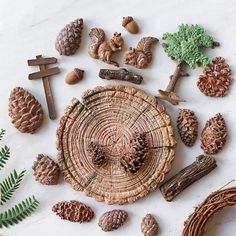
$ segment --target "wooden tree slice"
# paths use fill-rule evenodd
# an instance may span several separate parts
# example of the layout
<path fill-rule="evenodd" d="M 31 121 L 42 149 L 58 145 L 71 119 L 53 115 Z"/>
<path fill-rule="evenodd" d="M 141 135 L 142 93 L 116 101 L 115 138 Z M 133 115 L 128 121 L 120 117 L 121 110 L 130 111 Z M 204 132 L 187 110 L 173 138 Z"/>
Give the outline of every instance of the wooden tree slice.
<path fill-rule="evenodd" d="M 93 90 L 87 90 L 83 95 L 83 104 L 76 99 L 72 99 L 72 104 L 66 109 L 65 113 L 60 122 L 60 126 L 57 131 L 57 144 L 59 164 L 66 181 L 70 183 L 75 190 L 83 191 L 85 194 L 94 198 L 98 201 L 104 201 L 109 204 L 118 204 L 131 203 L 146 195 L 157 188 L 164 179 L 166 173 L 170 170 L 172 161 L 174 157 L 174 148 L 176 144 L 170 118 L 166 113 L 165 108 L 161 105 L 156 103 L 155 99 L 149 96 L 144 92 L 131 87 L 121 86 L 108 86 L 104 87 L 97 87 Z M 125 172 L 119 161 L 123 150 L 127 147 L 131 139 L 135 134 L 142 132 L 146 134 L 148 145 L 148 155 L 146 160 L 139 171 L 134 174 Z M 98 143 L 103 148 L 108 158 L 108 163 L 104 167 L 98 168 L 93 165 L 88 151 L 90 142 Z"/>

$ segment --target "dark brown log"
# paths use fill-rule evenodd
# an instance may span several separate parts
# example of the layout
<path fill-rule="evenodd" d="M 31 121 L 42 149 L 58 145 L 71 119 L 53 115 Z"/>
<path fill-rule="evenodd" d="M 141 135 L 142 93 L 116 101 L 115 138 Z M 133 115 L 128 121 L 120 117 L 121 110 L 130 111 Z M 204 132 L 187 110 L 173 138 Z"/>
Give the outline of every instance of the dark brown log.
<path fill-rule="evenodd" d="M 178 173 L 162 185 L 161 184 L 160 190 L 164 198 L 168 201 L 172 201 L 176 196 L 193 183 L 195 182 L 212 171 L 213 169 L 217 167 L 216 160 L 211 156 L 209 156 L 201 155 L 197 157 L 195 162 L 188 166 L 183 169 Z"/>
<path fill-rule="evenodd" d="M 53 57 L 48 57 L 50 58 L 45 58 L 33 59 L 29 59 L 28 61 L 28 65 L 31 66 L 45 65 L 57 63 L 57 58 Z"/>
<path fill-rule="evenodd" d="M 100 70 L 99 75 L 100 78 L 110 80 L 118 80 L 127 81 L 136 84 L 141 84 L 143 80 L 143 77 L 139 75 L 129 71 L 127 69 L 123 68 L 122 68 L 118 70 L 102 69 Z"/>

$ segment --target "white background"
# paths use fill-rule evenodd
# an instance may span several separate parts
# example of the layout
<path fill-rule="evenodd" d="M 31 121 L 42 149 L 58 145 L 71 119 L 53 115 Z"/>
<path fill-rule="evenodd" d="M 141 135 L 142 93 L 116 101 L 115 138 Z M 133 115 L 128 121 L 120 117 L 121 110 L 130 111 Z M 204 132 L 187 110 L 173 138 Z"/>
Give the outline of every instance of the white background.
<path fill-rule="evenodd" d="M 216 41 L 221 41 L 221 47 L 213 50 L 206 50 L 210 57 L 223 56 L 231 66 L 234 73 L 236 62 L 236 36 L 235 31 L 236 13 L 236 4 L 234 0 L 207 0 L 203 1 L 183 0 L 148 0 L 144 1 L 138 0 L 127 1 L 123 0 L 97 1 L 55 0 L 51 1 L 47 0 L 23 0 L 19 1 L 1 0 L 0 7 L 0 126 L 6 129 L 7 133 L 0 145 L 7 144 L 11 149 L 11 158 L 0 177 L 2 179 L 14 168 L 19 171 L 26 168 L 27 174 L 20 188 L 13 197 L 1 210 L 5 209 L 20 201 L 25 197 L 34 194 L 40 201 L 41 205 L 33 215 L 18 225 L 7 229 L 1 229 L 0 234 L 12 236 L 65 236 L 83 235 L 96 236 L 108 235 L 97 227 L 98 218 L 104 212 L 118 207 L 127 210 L 130 216 L 128 223 L 123 227 L 109 235 L 142 235 L 140 231 L 140 222 L 143 215 L 149 212 L 155 215 L 160 225 L 160 236 L 176 236 L 181 234 L 184 222 L 197 205 L 203 201 L 206 196 L 236 177 L 235 171 L 236 161 L 236 150 L 235 143 L 236 139 L 235 122 L 236 113 L 235 109 L 236 89 L 235 84 L 227 97 L 218 99 L 206 97 L 197 89 L 196 81 L 203 69 L 189 70 L 191 76 L 182 80 L 177 89 L 179 95 L 189 101 L 177 107 L 168 105 L 167 110 L 172 117 L 174 126 L 179 108 L 189 108 L 195 111 L 200 121 L 200 131 L 207 120 L 219 111 L 224 115 L 229 131 L 229 138 L 224 150 L 217 155 L 218 168 L 210 174 L 191 186 L 171 203 L 165 201 L 158 190 L 134 204 L 121 206 L 108 206 L 103 203 L 98 203 L 79 192 L 72 190 L 70 186 L 62 182 L 56 186 L 44 186 L 35 182 L 31 168 L 33 162 L 39 153 L 47 154 L 56 160 L 55 132 L 64 109 L 73 97 L 80 98 L 82 92 L 97 85 L 104 85 L 110 82 L 99 79 L 98 75 L 99 69 L 108 67 L 101 62 L 90 59 L 86 51 L 90 42 L 88 35 L 90 27 L 103 27 L 109 38 L 116 30 L 124 35 L 125 47 L 135 46 L 142 36 L 155 36 L 160 38 L 165 31 L 175 32 L 179 23 L 197 23 L 203 25 Z M 12 125 L 7 113 L 9 92 L 16 86 L 21 86 L 33 93 L 41 103 L 46 114 L 44 124 L 35 135 L 20 134 Z M 58 118 L 55 122 L 48 119 L 45 99 L 41 80 L 31 81 L 27 80 L 27 75 L 38 68 L 31 68 L 27 66 L 27 59 L 33 58 L 39 54 L 58 57 L 61 74 L 51 77 L 51 82 L 58 114 Z M 175 63 L 168 58 L 159 44 L 154 49 L 154 61 L 147 70 L 134 70 L 143 75 L 145 83 L 138 87 L 145 90 L 151 95 L 155 95 L 158 88 L 165 88 L 168 81 L 168 76 L 175 70 Z M 60 56 L 54 47 L 54 41 L 59 31 L 63 26 L 76 18 L 84 18 L 84 26 L 82 45 L 76 54 L 68 57 Z M 79 200 L 89 205 L 94 209 L 96 216 L 91 223 L 81 225 L 60 220 L 51 210 L 52 205 L 59 201 L 73 199 Z M 225 210 L 216 216 L 208 225 L 205 236 L 228 235 L 233 236 L 232 232 L 235 228 L 236 208 L 232 207 Z M 194 161 L 196 156 L 202 153 L 199 139 L 193 148 L 186 148 L 181 142 L 177 135 L 178 141 L 176 156 L 170 176 Z M 75 66 L 85 70 L 85 78 L 78 85 L 70 86 L 64 83 L 64 76 Z M 130 35 L 121 25 L 122 17 L 130 14 L 135 17 L 141 29 L 140 35 Z M 122 64 L 123 51 L 117 55 L 117 60 Z"/>

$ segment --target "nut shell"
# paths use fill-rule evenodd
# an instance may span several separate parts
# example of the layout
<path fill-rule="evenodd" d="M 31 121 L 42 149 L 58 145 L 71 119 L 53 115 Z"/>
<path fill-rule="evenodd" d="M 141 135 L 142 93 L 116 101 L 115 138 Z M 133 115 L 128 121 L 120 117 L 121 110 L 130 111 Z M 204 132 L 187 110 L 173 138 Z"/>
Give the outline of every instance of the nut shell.
<path fill-rule="evenodd" d="M 122 26 L 126 28 L 127 31 L 133 34 L 137 34 L 139 32 L 139 28 L 137 23 L 134 21 L 133 17 L 129 16 L 125 17 L 123 17 Z"/>
<path fill-rule="evenodd" d="M 147 214 L 142 220 L 141 225 L 141 230 L 144 235 L 145 236 L 156 236 L 158 233 L 159 229 L 158 224 L 156 220 L 151 214 Z"/>
<path fill-rule="evenodd" d="M 72 85 L 77 83 L 83 79 L 83 77 L 84 71 L 77 68 L 75 68 L 75 69 L 67 74 L 65 78 L 65 82 L 68 84 Z"/>

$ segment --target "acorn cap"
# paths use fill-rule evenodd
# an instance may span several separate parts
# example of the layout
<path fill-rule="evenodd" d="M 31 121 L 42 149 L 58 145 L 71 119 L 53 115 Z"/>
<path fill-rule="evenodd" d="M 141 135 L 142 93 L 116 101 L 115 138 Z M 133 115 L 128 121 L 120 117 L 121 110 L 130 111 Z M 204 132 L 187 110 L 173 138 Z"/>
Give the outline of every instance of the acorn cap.
<path fill-rule="evenodd" d="M 129 16 L 125 17 L 123 17 L 122 26 L 124 27 L 129 23 L 134 20 L 133 17 Z"/>

